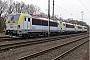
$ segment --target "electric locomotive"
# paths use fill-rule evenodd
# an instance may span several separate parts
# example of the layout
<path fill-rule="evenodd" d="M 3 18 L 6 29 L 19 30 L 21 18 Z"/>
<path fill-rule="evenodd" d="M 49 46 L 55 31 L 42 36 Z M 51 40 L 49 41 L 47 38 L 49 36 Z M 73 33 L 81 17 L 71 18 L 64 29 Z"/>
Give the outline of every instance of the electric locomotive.
<path fill-rule="evenodd" d="M 48 18 L 44 18 L 39 16 L 34 16 L 29 14 L 21 13 L 12 13 L 8 15 L 8 18 L 5 23 L 6 25 L 6 29 L 2 31 L 7 35 L 16 36 L 27 37 L 34 36 L 45 35 L 43 36 L 48 35 L 48 32 L 49 31 L 51 32 L 49 34 L 52 35 L 57 35 L 66 33 L 70 33 L 83 32 L 87 32 L 87 27 L 85 26 L 78 25 L 64 22 L 56 20 L 51 20 L 50 18 L 50 22 L 49 19 Z M 48 24 L 48 20 L 49 22 Z"/>
<path fill-rule="evenodd" d="M 6 35 L 10 34 L 8 35 L 15 36 L 22 36 L 27 37 L 34 36 L 43 35 L 47 35 L 48 33 L 48 20 L 49 19 L 35 16 L 32 16 L 28 14 L 20 13 L 13 13 L 8 15 L 8 19 L 6 21 L 6 30 L 4 30 L 4 32 Z M 60 32 L 60 30 L 59 25 L 60 25 L 59 21 L 55 21 L 51 20 L 49 22 L 50 28 L 49 26 L 50 30 L 50 34 L 58 34 L 56 33 Z"/>

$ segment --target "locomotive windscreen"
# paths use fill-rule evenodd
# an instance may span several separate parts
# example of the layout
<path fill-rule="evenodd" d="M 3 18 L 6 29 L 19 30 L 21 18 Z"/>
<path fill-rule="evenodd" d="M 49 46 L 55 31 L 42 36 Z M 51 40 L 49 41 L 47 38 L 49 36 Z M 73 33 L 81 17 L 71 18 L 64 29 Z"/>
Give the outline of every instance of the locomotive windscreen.
<path fill-rule="evenodd" d="M 18 14 L 14 15 L 8 15 L 8 21 L 17 21 L 20 15 L 21 14 Z"/>

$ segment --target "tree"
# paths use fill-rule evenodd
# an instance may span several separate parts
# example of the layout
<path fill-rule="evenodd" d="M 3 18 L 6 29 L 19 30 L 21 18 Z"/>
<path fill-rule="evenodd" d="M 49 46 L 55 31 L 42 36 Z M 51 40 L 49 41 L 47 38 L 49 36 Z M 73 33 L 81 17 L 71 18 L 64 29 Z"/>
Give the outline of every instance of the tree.
<path fill-rule="evenodd" d="M 0 0 L 0 31 L 1 33 L 4 28 L 5 26 L 5 20 L 3 15 L 7 12 L 7 2 L 5 1 Z"/>

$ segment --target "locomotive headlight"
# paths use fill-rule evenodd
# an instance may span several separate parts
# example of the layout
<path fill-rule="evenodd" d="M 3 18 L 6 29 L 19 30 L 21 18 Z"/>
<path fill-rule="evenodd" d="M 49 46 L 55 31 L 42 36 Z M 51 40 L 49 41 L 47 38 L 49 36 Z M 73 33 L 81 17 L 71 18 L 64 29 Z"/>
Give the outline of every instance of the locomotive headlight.
<path fill-rule="evenodd" d="M 12 22 L 15 23 L 15 21 Z"/>

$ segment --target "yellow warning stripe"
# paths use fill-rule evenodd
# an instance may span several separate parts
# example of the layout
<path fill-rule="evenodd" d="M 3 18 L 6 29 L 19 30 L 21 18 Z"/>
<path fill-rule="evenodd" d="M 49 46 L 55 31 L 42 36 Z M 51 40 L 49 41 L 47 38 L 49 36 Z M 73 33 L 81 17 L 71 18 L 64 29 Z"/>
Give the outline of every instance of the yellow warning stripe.
<path fill-rule="evenodd" d="M 20 16 L 18 20 L 18 25 L 22 20 L 22 19 L 24 16 L 23 12 L 21 15 L 20 13 Z"/>

